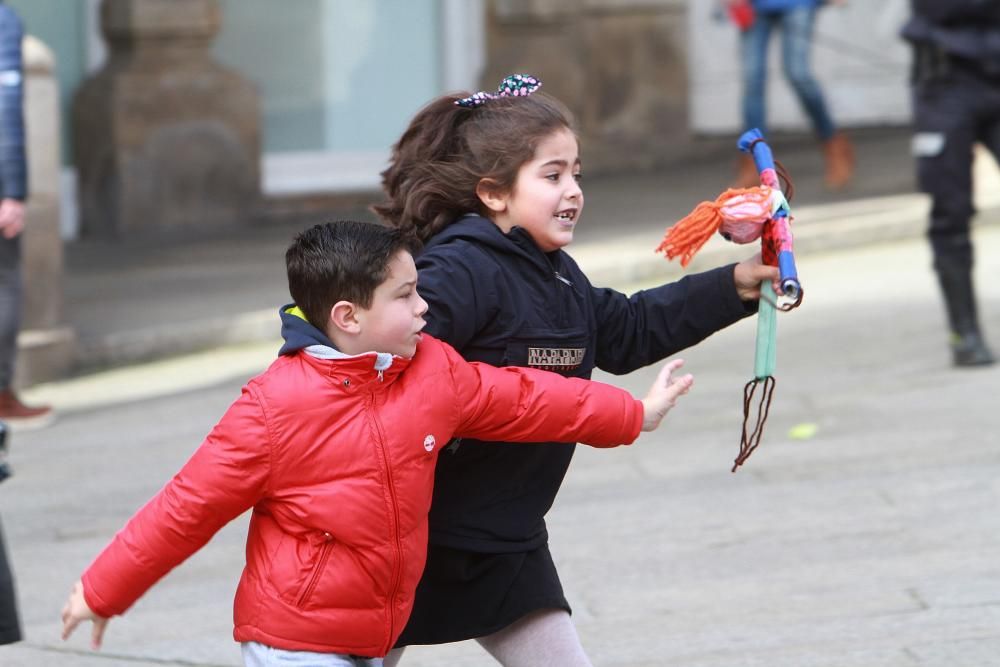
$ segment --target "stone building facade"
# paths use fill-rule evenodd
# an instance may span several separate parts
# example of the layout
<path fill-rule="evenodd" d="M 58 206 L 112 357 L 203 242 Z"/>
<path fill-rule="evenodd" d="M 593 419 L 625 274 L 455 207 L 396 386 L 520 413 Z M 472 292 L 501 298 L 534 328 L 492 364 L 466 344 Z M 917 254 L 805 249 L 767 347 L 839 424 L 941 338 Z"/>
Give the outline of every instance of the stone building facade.
<path fill-rule="evenodd" d="M 699 149 L 699 134 L 734 135 L 738 132 L 739 68 L 736 31 L 712 14 L 712 0 L 367 0 L 353 3 L 307 0 L 276 4 L 275 0 L 80 0 L 75 17 L 56 10 L 61 0 L 8 0 L 43 30 L 49 22 L 57 55 L 65 43 L 63 69 L 79 74 L 60 80 L 65 101 L 64 122 L 72 115 L 74 129 L 63 138 L 76 149 L 64 156 L 64 236 L 132 234 L 148 229 L 230 224 L 245 219 L 249 204 L 319 196 L 374 191 L 393 142 L 414 112 L 430 98 L 447 90 L 492 89 L 504 74 L 522 70 L 540 76 L 547 91 L 562 99 L 576 115 L 588 173 L 639 168 L 680 160 Z M 820 31 L 838 43 L 822 44 L 815 64 L 824 83 L 832 79 L 833 111 L 850 125 L 907 123 L 905 48 L 893 37 L 905 0 L 854 4 L 821 13 Z M 769 90 L 777 128 L 805 128 L 776 68 Z M 82 29 L 76 44 L 65 36 Z"/>
<path fill-rule="evenodd" d="M 491 0 L 487 20 L 487 55 L 483 80 L 485 86 L 512 71 L 530 71 L 543 79 L 547 91 L 564 101 L 575 114 L 588 171 L 645 168 L 674 154 L 689 140 L 686 18 L 688 3 L 684 0 Z"/>

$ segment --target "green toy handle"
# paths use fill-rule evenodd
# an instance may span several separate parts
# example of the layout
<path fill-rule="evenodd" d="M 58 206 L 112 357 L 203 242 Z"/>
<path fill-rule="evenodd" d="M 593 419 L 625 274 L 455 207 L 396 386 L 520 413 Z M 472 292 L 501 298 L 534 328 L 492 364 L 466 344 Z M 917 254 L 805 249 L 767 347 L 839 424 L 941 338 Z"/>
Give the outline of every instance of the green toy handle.
<path fill-rule="evenodd" d="M 761 282 L 761 296 L 759 303 L 754 371 L 754 376 L 759 380 L 773 376 L 776 362 L 776 307 L 775 309 L 776 295 L 770 281 L 766 280 Z"/>

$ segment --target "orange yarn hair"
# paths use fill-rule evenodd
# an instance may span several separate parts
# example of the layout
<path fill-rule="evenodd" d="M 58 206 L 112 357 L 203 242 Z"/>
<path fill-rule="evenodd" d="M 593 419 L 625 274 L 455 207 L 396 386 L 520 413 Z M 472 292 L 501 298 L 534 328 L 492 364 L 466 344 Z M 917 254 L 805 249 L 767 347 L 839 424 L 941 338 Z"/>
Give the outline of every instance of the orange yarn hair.
<path fill-rule="evenodd" d="M 708 240 L 726 221 L 741 222 L 763 222 L 770 218 L 772 189 L 766 186 L 742 189 L 727 189 L 714 201 L 704 201 L 697 205 L 693 211 L 669 228 L 660 244 L 655 251 L 664 253 L 669 261 L 680 255 L 682 267 L 686 267 L 698 251 Z"/>

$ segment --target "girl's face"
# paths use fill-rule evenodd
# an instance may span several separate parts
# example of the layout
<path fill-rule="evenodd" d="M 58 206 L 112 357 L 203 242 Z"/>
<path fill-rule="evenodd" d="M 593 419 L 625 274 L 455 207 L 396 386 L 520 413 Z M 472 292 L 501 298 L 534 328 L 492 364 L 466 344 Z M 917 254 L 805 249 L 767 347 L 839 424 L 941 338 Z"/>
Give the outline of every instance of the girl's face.
<path fill-rule="evenodd" d="M 493 221 L 506 233 L 516 226 L 524 228 L 543 251 L 548 252 L 561 248 L 572 242 L 574 229 L 583 209 L 584 199 L 579 183 L 581 167 L 577 137 L 567 127 L 554 132 L 540 142 L 532 159 L 520 167 L 511 191 L 505 194 L 481 194 L 481 199 L 493 214 Z"/>

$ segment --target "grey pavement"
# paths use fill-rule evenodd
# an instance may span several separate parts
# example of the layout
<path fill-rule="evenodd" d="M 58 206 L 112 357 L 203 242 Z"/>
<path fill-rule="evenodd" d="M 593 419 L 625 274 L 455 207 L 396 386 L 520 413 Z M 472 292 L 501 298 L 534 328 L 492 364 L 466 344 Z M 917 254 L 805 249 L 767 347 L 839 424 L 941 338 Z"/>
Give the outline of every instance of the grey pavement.
<path fill-rule="evenodd" d="M 763 445 L 737 474 L 728 471 L 738 447 L 742 387 L 752 371 L 753 322 L 739 323 L 684 355 L 697 384 L 660 429 L 632 447 L 610 452 L 581 448 L 550 518 L 553 549 L 585 644 L 597 666 L 1000 667 L 1000 414 L 996 407 L 1000 368 L 956 371 L 948 366 L 942 313 L 922 235 L 927 201 L 912 192 L 905 133 L 885 130 L 860 138 L 861 181 L 853 192 L 830 196 L 818 185 L 819 161 L 808 143 L 775 141 L 776 153 L 796 174 L 795 229 L 806 299 L 799 310 L 780 316 L 776 393 Z M 84 631 L 67 643 L 59 641 L 58 611 L 72 582 L 117 529 L 183 463 L 251 375 L 262 369 L 276 351 L 275 307 L 284 301 L 282 251 L 301 222 L 254 227 L 242 234 L 109 244 L 77 243 L 68 249 L 67 310 L 81 337 L 84 367 L 118 367 L 27 390 L 28 399 L 53 401 L 61 415 L 49 429 L 12 434 L 14 477 L 0 486 L 0 511 L 17 575 L 27 640 L 0 650 L 3 667 L 77 667 L 240 664 L 231 636 L 232 596 L 242 563 L 245 517 L 228 527 L 111 626 L 103 652 L 89 652 Z M 666 224 L 724 187 L 731 159 L 721 150 L 699 163 L 643 175 L 593 178 L 586 184 L 587 208 L 572 251 L 595 280 L 627 291 L 681 272 L 652 253 Z M 977 246 L 984 323 L 994 349 L 1000 347 L 1000 253 L 1000 193 L 995 172 L 982 172 Z M 403 664 L 419 667 L 441 664 L 476 667 L 494 664 L 474 643 L 412 649 Z M 715 239 L 706 246 L 698 265 L 711 265 L 748 252 Z M 654 375 L 652 368 L 609 380 L 641 395 Z"/>
<path fill-rule="evenodd" d="M 806 254 L 799 265 L 808 296 L 800 309 L 779 317 L 776 392 L 762 446 L 736 474 L 728 470 L 738 448 L 742 388 L 752 369 L 753 319 L 729 328 L 683 355 L 697 383 L 660 428 L 631 447 L 611 451 L 580 448 L 549 521 L 553 549 L 580 633 L 596 665 L 607 667 L 983 667 L 1000 665 L 1000 418 L 997 406 L 1000 367 L 958 371 L 949 367 L 940 307 L 924 240 L 913 238 Z M 0 650 L 0 664 L 10 667 L 238 666 L 240 662 L 231 634 L 232 597 L 242 564 L 246 517 L 239 518 L 111 625 L 101 654 L 88 651 L 85 630 L 66 643 L 59 641 L 59 608 L 72 582 L 124 521 L 180 467 L 250 375 L 263 368 L 275 350 L 274 340 L 82 377 L 47 389 L 67 408 L 48 430 L 14 433 L 12 459 L 17 475 L 0 486 L 2 514 L 22 600 L 27 641 Z M 977 229 L 984 323 L 994 348 L 1000 348 L 1000 281 L 988 279 L 1000 273 L 1000 225 Z M 473 643 L 411 649 L 403 665 L 481 667 L 496 664 Z M 641 395 L 653 377 L 653 367 L 622 377 L 600 376 Z"/>
<path fill-rule="evenodd" d="M 259 341 L 274 335 L 276 308 L 288 300 L 284 278 L 283 253 L 295 232 L 311 222 L 343 216 L 360 217 L 371 216 L 357 203 L 351 207 L 251 225 L 244 229 L 207 233 L 193 228 L 167 236 L 104 242 L 81 240 L 66 246 L 65 306 L 67 323 L 77 332 L 76 371 L 82 372 L 165 357 L 231 343 Z M 716 197 L 732 178 L 737 153 L 727 140 L 703 140 L 702 157 L 684 164 L 668 164 L 649 172 L 585 177 L 586 208 L 570 250 L 597 285 L 648 279 L 668 279 L 680 275 L 679 267 L 652 253 L 667 226 L 692 209 L 699 201 Z M 797 191 L 795 199 L 797 250 L 802 253 L 920 235 L 925 225 L 926 202 L 913 192 L 913 171 L 908 149 L 909 131 L 903 128 L 857 130 L 858 177 L 854 186 L 842 193 L 829 193 L 821 187 L 822 157 L 812 138 L 794 135 L 774 139 L 775 154 L 792 171 Z M 749 250 L 714 239 L 691 268 L 705 267 L 747 255 Z M 1000 192 L 1000 186 L 981 190 Z"/>

